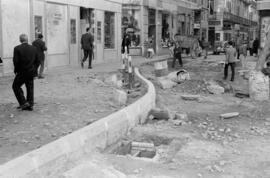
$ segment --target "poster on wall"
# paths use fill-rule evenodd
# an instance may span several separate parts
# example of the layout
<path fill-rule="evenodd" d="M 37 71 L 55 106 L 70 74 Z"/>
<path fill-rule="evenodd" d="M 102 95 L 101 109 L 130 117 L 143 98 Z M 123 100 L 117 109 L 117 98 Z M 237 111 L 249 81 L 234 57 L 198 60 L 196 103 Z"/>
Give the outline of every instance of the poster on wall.
<path fill-rule="evenodd" d="M 70 22 L 70 34 L 71 32 L 70 37 L 71 37 L 70 42 L 72 44 L 76 44 L 76 20 L 75 19 L 71 19 Z"/>
<path fill-rule="evenodd" d="M 67 39 L 68 41 L 67 32 L 67 25 L 66 12 L 67 14 L 66 6 L 62 5 L 52 4 L 48 4 L 47 7 L 47 25 L 48 45 L 48 53 L 51 54 L 62 54 L 67 53 Z"/>
<path fill-rule="evenodd" d="M 261 40 L 260 46 L 263 48 L 265 44 L 268 31 L 269 31 L 270 25 L 270 17 L 263 17 L 262 20 L 261 24 L 261 28 L 260 37 L 261 37 L 260 42 Z"/>
<path fill-rule="evenodd" d="M 35 32 L 35 39 L 37 39 L 38 35 L 39 34 L 43 34 L 42 27 L 42 16 L 35 16 L 34 18 Z"/>
<path fill-rule="evenodd" d="M 97 42 L 100 43 L 101 43 L 101 21 L 97 21 Z"/>

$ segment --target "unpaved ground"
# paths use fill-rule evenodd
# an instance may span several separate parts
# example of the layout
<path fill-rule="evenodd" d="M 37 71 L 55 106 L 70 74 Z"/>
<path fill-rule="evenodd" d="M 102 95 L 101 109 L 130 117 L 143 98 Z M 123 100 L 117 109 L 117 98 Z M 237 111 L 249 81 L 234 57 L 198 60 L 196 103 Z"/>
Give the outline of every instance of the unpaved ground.
<path fill-rule="evenodd" d="M 160 108 L 168 108 L 179 113 L 186 113 L 188 116 L 188 120 L 184 120 L 181 125 L 176 125 L 172 122 L 162 120 L 139 126 L 131 132 L 127 139 L 148 142 L 154 142 L 163 158 L 159 160 L 140 159 L 129 156 L 122 156 L 110 154 L 106 155 L 107 161 L 116 169 L 124 173 L 127 177 L 164 178 L 191 178 L 195 177 L 218 178 L 270 178 L 270 142 L 269 138 L 270 126 L 270 102 L 257 102 L 253 101 L 248 98 L 243 99 L 237 98 L 231 93 L 227 93 L 220 95 L 209 94 L 203 81 L 212 79 L 221 81 L 223 72 L 222 68 L 198 59 L 195 61 L 190 59 L 185 63 L 184 68 L 190 72 L 192 80 L 177 85 L 175 88 L 163 90 L 158 86 L 153 76 L 153 66 L 149 65 L 144 66 L 141 70 L 144 75 L 155 83 L 158 95 L 157 103 Z M 247 82 L 237 75 L 235 82 L 226 82 L 236 88 L 247 89 Z M 187 94 L 200 94 L 203 98 L 199 101 L 185 101 L 179 96 L 184 93 Z M 240 116 L 229 119 L 221 119 L 218 115 L 229 112 L 239 112 Z M 210 56 L 210 59 L 222 60 L 222 56 Z M 255 61 L 252 57 L 248 61 Z"/>
<path fill-rule="evenodd" d="M 20 111 L 16 109 L 18 105 L 11 88 L 13 77 L 0 78 L 0 164 L 9 160 L 41 146 L 87 125 L 118 110 L 123 106 L 117 106 L 112 99 L 114 87 L 101 81 L 113 74 L 109 73 L 92 73 L 88 70 L 60 69 L 47 75 L 45 79 L 39 80 L 35 80 L 35 102 L 34 111 Z M 132 102 L 142 95 L 146 89 L 142 86 L 140 91 L 131 98 L 129 98 L 128 103 Z"/>

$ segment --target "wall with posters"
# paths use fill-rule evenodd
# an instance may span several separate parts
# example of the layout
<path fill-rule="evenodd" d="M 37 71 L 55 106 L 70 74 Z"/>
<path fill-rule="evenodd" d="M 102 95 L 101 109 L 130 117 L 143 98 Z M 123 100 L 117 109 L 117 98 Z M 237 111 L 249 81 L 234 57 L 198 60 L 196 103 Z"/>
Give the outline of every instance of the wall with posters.
<path fill-rule="evenodd" d="M 267 37 L 268 32 L 270 28 L 270 16 L 266 17 L 262 17 L 261 20 L 260 35 L 260 46 L 263 48 L 265 44 Z"/>

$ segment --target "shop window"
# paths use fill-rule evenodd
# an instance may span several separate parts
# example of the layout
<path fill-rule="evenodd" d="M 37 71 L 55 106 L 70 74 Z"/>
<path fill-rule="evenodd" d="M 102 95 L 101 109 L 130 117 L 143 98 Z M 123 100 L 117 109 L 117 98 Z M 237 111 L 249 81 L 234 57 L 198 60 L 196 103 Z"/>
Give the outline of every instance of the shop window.
<path fill-rule="evenodd" d="M 141 30 L 140 25 L 140 6 L 136 6 L 124 5 L 122 11 L 122 34 L 126 33 L 128 34 L 131 41 L 131 47 L 137 47 L 141 45 L 141 39 L 140 34 Z"/>
<path fill-rule="evenodd" d="M 112 12 L 105 12 L 104 21 L 104 46 L 105 48 L 109 48 L 110 49 L 115 48 L 115 14 Z"/>
<path fill-rule="evenodd" d="M 161 43 L 162 47 L 167 47 L 171 46 L 170 34 L 169 23 L 169 15 L 167 14 L 162 14 L 162 30 L 161 39 L 162 39 Z"/>

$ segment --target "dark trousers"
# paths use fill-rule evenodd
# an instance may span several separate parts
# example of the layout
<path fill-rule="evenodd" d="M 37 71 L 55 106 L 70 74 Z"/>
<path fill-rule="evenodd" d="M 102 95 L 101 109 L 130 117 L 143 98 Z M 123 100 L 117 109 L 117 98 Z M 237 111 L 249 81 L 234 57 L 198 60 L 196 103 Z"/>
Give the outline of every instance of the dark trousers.
<path fill-rule="evenodd" d="M 237 59 L 241 58 L 240 57 L 240 50 L 241 49 L 237 48 Z"/>
<path fill-rule="evenodd" d="M 14 79 L 12 87 L 15 95 L 20 106 L 26 103 L 27 101 L 32 107 L 34 104 L 34 81 L 33 77 L 28 77 L 21 74 L 17 74 Z M 25 84 L 27 93 L 27 98 L 26 100 L 22 89 L 23 88 L 21 88 L 23 84 Z"/>
<path fill-rule="evenodd" d="M 224 79 L 226 79 L 228 75 L 228 68 L 230 65 L 232 73 L 231 77 L 231 81 L 235 80 L 234 79 L 235 73 L 235 62 L 230 63 L 226 64 L 225 63 L 224 74 Z"/>
<path fill-rule="evenodd" d="M 38 77 L 39 75 L 40 77 L 43 76 L 44 66 L 44 59 L 40 61 L 40 65 Z"/>
<path fill-rule="evenodd" d="M 174 56 L 172 64 L 172 68 L 176 67 L 175 66 L 176 59 L 178 59 L 179 65 L 182 66 L 183 65 L 182 60 L 181 53 L 176 53 Z"/>
<path fill-rule="evenodd" d="M 86 58 L 89 58 L 89 63 L 88 67 L 92 67 L 92 60 L 93 54 L 93 50 L 83 50 L 84 54 L 84 56 L 82 60 L 82 62 L 84 62 L 88 59 Z"/>

